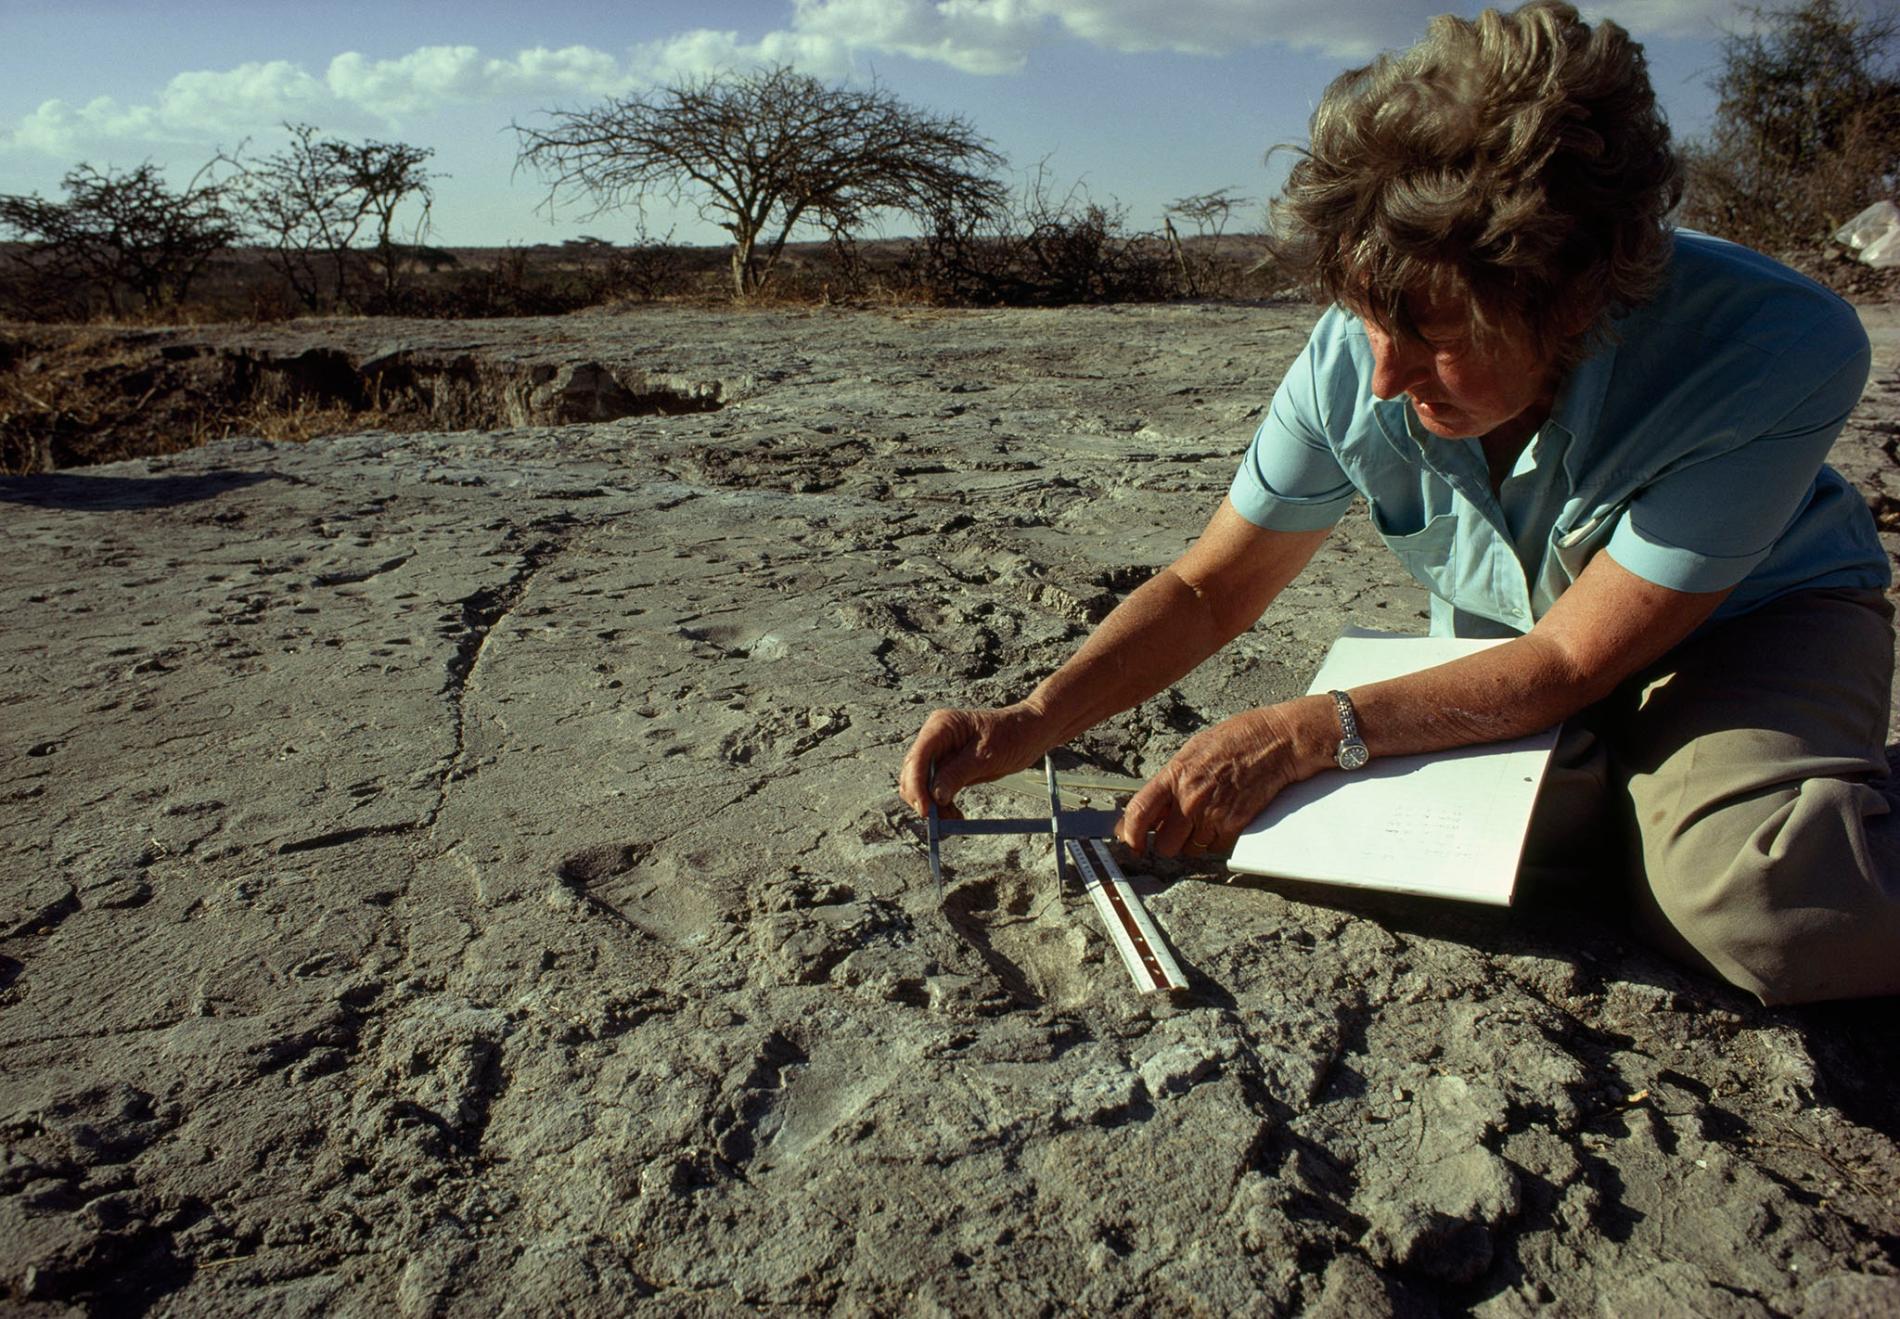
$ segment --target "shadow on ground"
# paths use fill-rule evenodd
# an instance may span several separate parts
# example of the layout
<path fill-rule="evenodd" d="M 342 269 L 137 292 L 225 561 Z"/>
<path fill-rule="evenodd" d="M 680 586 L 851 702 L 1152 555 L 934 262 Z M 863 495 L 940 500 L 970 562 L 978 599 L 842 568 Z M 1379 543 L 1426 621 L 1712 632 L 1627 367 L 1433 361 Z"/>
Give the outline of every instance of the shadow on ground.
<path fill-rule="evenodd" d="M 206 500 L 241 488 L 284 477 L 267 473 L 222 470 L 173 476 L 128 476 L 60 473 L 0 478 L 0 502 L 79 510 L 120 511 L 166 508 Z"/>

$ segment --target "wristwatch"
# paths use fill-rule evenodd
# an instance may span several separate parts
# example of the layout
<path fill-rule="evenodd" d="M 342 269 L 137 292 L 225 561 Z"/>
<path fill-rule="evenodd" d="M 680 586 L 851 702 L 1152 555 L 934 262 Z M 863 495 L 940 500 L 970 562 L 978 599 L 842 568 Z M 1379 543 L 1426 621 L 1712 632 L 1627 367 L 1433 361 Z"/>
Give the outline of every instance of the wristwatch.
<path fill-rule="evenodd" d="M 1339 689 L 1329 693 L 1334 701 L 1342 733 L 1342 737 L 1337 746 L 1335 759 L 1339 769 L 1351 771 L 1363 768 L 1370 760 L 1369 748 L 1359 734 L 1355 710 L 1347 694 Z"/>

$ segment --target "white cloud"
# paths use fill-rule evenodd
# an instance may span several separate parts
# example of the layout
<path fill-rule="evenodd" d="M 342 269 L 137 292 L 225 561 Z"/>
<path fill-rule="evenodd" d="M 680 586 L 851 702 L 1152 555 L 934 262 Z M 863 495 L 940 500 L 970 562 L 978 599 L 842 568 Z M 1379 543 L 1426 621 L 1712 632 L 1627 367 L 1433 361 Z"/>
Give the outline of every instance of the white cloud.
<path fill-rule="evenodd" d="M 1047 4 L 1014 0 L 794 0 L 792 28 L 796 32 L 826 37 L 854 50 L 895 54 L 942 63 L 965 72 L 986 75 L 1013 73 L 1023 68 L 1029 51 L 1048 35 Z"/>
<path fill-rule="evenodd" d="M 1441 0 L 1382 0 L 1378 3 L 1313 5 L 1302 0 L 1181 0 L 1164 7 L 1133 0 L 1099 0 L 1075 5 L 1043 0 L 1048 10 L 1073 36 L 1123 52 L 1162 50 L 1204 55 L 1220 55 L 1273 42 L 1342 58 L 1358 58 L 1417 38 L 1430 17 L 1446 8 Z"/>
<path fill-rule="evenodd" d="M 628 90 L 632 81 L 620 62 L 608 53 L 579 45 L 574 45 L 555 50 L 537 48 L 520 52 L 514 61 L 504 65 L 508 90 L 537 92 L 568 91 L 604 95 Z"/>
<path fill-rule="evenodd" d="M 633 48 L 631 66 L 642 82 L 651 85 L 701 77 L 724 70 L 745 69 L 763 65 L 791 65 L 819 77 L 843 77 L 853 71 L 849 45 L 824 34 L 782 31 L 772 32 L 754 44 L 741 41 L 736 32 L 699 29 Z"/>
<path fill-rule="evenodd" d="M 1162 51 L 1217 56 L 1275 43 L 1345 60 L 1408 44 L 1423 34 L 1428 20 L 1448 7 L 1443 0 L 1339 0 L 1317 6 L 1306 0 L 983 0 L 793 0 L 792 32 L 825 36 L 860 54 L 889 53 L 938 62 L 978 75 L 1020 71 L 1035 47 L 1066 37 L 1124 53 Z M 1613 0 L 1609 14 L 1638 36 L 1711 35 L 1720 24 L 1741 14 L 1737 0 Z M 1466 3 L 1458 11 L 1474 14 L 1481 5 Z"/>
<path fill-rule="evenodd" d="M 77 108 L 60 99 L 47 100 L 0 139 L 5 144 L 54 155 L 67 155 L 102 142 L 128 142 L 153 146 L 243 134 L 263 124 L 307 117 L 330 99 L 324 86 L 289 62 L 249 63 L 222 72 L 196 71 L 176 75 L 149 105 L 126 105 L 110 97 L 98 97 Z"/>
<path fill-rule="evenodd" d="M 1716 38 L 1725 30 L 1741 30 L 1750 24 L 1750 15 L 1732 0 L 1615 0 L 1605 7 L 1578 5 L 1584 17 L 1593 22 L 1606 17 L 1618 22 L 1639 39 L 1650 37 Z"/>
<path fill-rule="evenodd" d="M 149 140 L 153 113 L 150 107 L 143 108 L 143 113 L 121 105 L 110 97 L 100 97 L 78 108 L 61 99 L 49 99 L 17 123 L 6 136 L 7 145 L 56 156 L 70 155 L 75 145 L 84 141 L 105 138 L 132 138 Z"/>
<path fill-rule="evenodd" d="M 1022 71 L 1035 48 L 1068 39 L 1127 53 L 1163 50 L 1216 57 L 1278 42 L 1344 62 L 1414 40 L 1444 0 L 1191 0 L 792 0 L 787 25 L 750 42 L 731 31 L 697 29 L 634 47 L 623 58 L 586 46 L 523 49 L 512 58 L 486 58 L 473 45 L 424 46 L 394 59 L 372 59 L 356 51 L 338 54 L 320 77 L 286 61 L 245 64 L 229 70 L 179 73 L 148 104 L 127 104 L 106 96 L 79 105 L 51 99 L 0 133 L 0 147 L 68 158 L 98 148 L 224 141 L 266 133 L 283 120 L 309 121 L 343 132 L 392 127 L 394 120 L 454 105 L 523 97 L 578 100 L 625 93 L 645 85 L 760 64 L 789 64 L 823 78 L 845 77 L 879 55 L 900 55 L 983 76 Z M 1744 18 L 1736 0 L 1611 0 L 1612 15 L 1640 36 L 1705 36 Z"/>
<path fill-rule="evenodd" d="M 522 51 L 513 59 L 484 59 L 474 46 L 425 46 L 396 59 L 372 61 L 353 51 L 334 57 L 326 73 L 327 86 L 337 99 L 383 117 L 394 117 L 516 94 L 569 94 L 610 95 L 629 91 L 633 83 L 614 56 L 580 45 L 554 50 L 539 48 Z"/>
<path fill-rule="evenodd" d="M 373 61 L 354 51 L 335 56 L 321 79 L 287 61 L 252 63 L 221 71 L 191 71 L 173 77 L 150 104 L 127 104 L 106 96 L 76 106 L 62 99 L 48 100 L 8 129 L 0 127 L 0 146 L 67 158 L 108 146 L 157 147 L 227 141 L 268 132 L 284 121 L 305 121 L 342 131 L 382 127 L 402 116 L 508 96 L 601 96 L 627 92 L 639 84 L 630 67 L 611 54 L 583 46 L 524 49 L 511 59 L 485 58 L 473 46 L 429 46 L 395 59 Z"/>
<path fill-rule="evenodd" d="M 474 46 L 436 46 L 420 48 L 397 59 L 372 61 L 358 52 L 347 52 L 332 58 L 324 80 L 338 99 L 360 105 L 382 116 L 397 116 L 437 104 L 470 99 L 481 79 L 481 56 Z"/>
<path fill-rule="evenodd" d="M 319 83 L 298 67 L 282 60 L 261 64 L 246 64 L 225 72 L 188 72 L 175 76 L 159 96 L 158 118 L 174 132 L 232 131 L 255 123 L 260 117 L 276 120 L 296 117 L 328 99 Z"/>

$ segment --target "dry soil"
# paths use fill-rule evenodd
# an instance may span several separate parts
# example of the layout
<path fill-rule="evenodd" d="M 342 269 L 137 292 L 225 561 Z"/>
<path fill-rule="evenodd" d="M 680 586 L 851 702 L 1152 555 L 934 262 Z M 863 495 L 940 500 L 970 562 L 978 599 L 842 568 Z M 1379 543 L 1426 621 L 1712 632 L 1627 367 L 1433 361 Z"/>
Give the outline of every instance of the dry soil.
<path fill-rule="evenodd" d="M 1135 996 L 1085 901 L 1056 891 L 1046 842 L 959 841 L 942 905 L 892 779 L 903 748 L 929 707 L 1015 698 L 1199 529 L 1311 319 L 1296 308 L 1181 306 L 1000 313 L 655 310 L 483 324 L 350 322 L 143 332 L 124 349 L 294 404 L 426 411 L 437 429 L 281 443 L 242 438 L 168 457 L 0 481 L 0 838 L 0 1302 L 10 1313 L 453 1314 L 839 1308 L 849 1313 L 1103 1312 L 1892 1314 L 1900 1311 L 1900 1117 L 1894 1001 L 1776 1012 L 1673 968 L 1625 938 L 1612 895 L 1502 912 L 1221 883 L 1216 867 L 1148 867 L 1143 891 L 1193 984 L 1173 1001 Z M 1424 604 L 1356 513 L 1263 623 L 1173 691 L 1082 739 L 1075 759 L 1132 775 L 1155 768 L 1204 722 L 1299 690 L 1341 625 L 1423 630 Z M 1835 455 L 1883 511 L 1900 491 L 1900 316 L 1875 308 L 1876 378 Z"/>

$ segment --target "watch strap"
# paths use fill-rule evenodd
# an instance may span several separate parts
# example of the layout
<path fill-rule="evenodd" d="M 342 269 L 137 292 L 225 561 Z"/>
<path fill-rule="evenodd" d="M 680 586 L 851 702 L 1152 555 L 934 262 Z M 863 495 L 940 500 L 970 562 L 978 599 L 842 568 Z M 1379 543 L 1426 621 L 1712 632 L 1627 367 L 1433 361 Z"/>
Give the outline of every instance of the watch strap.
<path fill-rule="evenodd" d="M 1347 693 L 1342 690 L 1333 690 L 1329 694 L 1335 705 L 1343 737 L 1350 740 L 1357 740 L 1359 736 L 1356 718 L 1356 711 Z"/>
<path fill-rule="evenodd" d="M 1342 690 L 1333 690 L 1328 692 L 1334 703 L 1342 735 L 1335 752 L 1335 762 L 1341 769 L 1355 770 L 1363 767 L 1370 759 L 1369 750 L 1359 732 L 1355 709 L 1347 693 Z"/>

